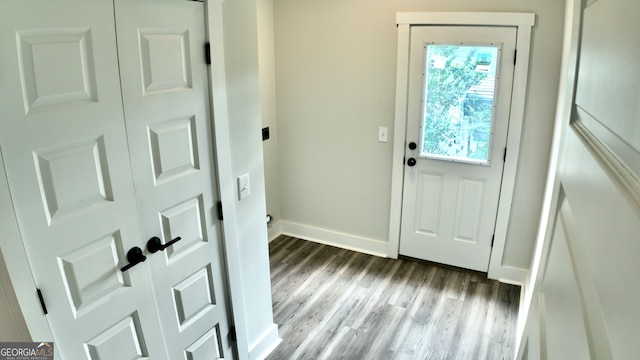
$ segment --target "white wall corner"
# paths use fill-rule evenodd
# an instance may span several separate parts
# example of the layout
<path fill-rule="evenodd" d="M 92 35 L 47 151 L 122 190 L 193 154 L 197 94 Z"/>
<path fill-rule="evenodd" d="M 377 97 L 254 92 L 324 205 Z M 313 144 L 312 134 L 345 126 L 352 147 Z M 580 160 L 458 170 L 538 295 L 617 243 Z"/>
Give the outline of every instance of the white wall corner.
<path fill-rule="evenodd" d="M 271 242 L 281 235 L 282 235 L 282 228 L 281 224 L 282 222 L 278 220 L 269 225 L 268 226 L 268 241 Z"/>
<path fill-rule="evenodd" d="M 570 119 L 573 107 L 574 88 L 577 77 L 577 70 L 581 21 L 582 2 L 578 0 L 567 0 L 565 4 L 565 14 L 561 70 L 564 75 L 559 80 L 559 88 L 553 138 L 551 147 L 545 193 L 543 201 L 537 237 L 531 264 L 523 289 L 520 307 L 520 317 L 517 328 L 515 349 L 517 355 L 523 351 L 522 347 L 526 329 L 526 321 L 534 300 L 536 288 L 540 286 L 545 260 L 547 256 L 558 212 L 558 206 L 562 201 L 562 192 L 560 182 L 557 176 L 557 168 L 562 144 L 563 130 Z"/>
<path fill-rule="evenodd" d="M 279 337 L 277 324 L 273 324 L 263 335 L 257 342 L 251 345 L 249 355 L 250 360 L 260 360 L 264 359 L 282 342 L 282 338 Z"/>

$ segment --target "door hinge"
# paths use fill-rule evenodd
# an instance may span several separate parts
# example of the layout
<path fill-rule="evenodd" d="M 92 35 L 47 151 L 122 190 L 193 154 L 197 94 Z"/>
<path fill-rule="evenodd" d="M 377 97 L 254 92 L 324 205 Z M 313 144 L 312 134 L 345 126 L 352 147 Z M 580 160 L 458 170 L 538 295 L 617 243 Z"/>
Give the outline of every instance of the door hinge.
<path fill-rule="evenodd" d="M 47 310 L 43 295 L 40 289 L 36 288 L 38 297 L 43 311 L 44 315 L 47 315 L 48 314 L 48 310 Z"/>
<path fill-rule="evenodd" d="M 514 50 L 514 66 L 516 65 L 517 59 L 517 50 L 518 49 Z"/>
<path fill-rule="evenodd" d="M 505 147 L 503 157 L 503 162 L 506 162 L 507 151 L 507 147 Z"/>
<path fill-rule="evenodd" d="M 205 46 L 205 61 L 207 65 L 211 65 L 211 46 L 209 42 L 206 42 L 204 48 Z"/>
<path fill-rule="evenodd" d="M 232 341 L 237 342 L 237 337 L 236 328 L 233 326 L 229 328 L 229 336 Z"/>
<path fill-rule="evenodd" d="M 493 247 L 495 238 L 495 234 L 492 235 L 491 243 L 491 247 Z"/>
<path fill-rule="evenodd" d="M 222 221 L 223 219 L 223 209 L 222 202 L 218 200 L 217 205 L 218 220 Z"/>

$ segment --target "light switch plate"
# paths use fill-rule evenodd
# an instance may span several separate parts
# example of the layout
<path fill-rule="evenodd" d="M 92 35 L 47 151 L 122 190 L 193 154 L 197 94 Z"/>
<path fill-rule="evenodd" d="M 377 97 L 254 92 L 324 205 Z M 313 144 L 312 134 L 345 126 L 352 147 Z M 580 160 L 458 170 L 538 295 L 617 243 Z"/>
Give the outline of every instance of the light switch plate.
<path fill-rule="evenodd" d="M 386 127 L 379 127 L 378 132 L 378 141 L 380 142 L 384 142 L 384 143 L 388 142 L 388 128 Z"/>
<path fill-rule="evenodd" d="M 249 174 L 245 174 L 243 175 L 242 175 L 237 178 L 238 192 L 238 196 L 239 200 L 242 200 L 246 198 L 250 195 L 250 181 Z"/>

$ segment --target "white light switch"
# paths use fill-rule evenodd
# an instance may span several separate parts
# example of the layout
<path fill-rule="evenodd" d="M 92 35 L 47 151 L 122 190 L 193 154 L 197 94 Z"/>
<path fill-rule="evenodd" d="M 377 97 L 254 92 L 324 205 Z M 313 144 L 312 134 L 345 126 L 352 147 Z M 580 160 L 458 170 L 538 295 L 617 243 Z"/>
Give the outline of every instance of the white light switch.
<path fill-rule="evenodd" d="M 378 132 L 378 141 L 381 142 L 388 142 L 388 128 L 386 127 L 379 127 Z"/>
<path fill-rule="evenodd" d="M 249 174 L 245 174 L 243 175 L 242 175 L 237 178 L 238 186 L 238 194 L 239 200 L 243 200 L 244 199 L 250 195 L 250 181 Z"/>

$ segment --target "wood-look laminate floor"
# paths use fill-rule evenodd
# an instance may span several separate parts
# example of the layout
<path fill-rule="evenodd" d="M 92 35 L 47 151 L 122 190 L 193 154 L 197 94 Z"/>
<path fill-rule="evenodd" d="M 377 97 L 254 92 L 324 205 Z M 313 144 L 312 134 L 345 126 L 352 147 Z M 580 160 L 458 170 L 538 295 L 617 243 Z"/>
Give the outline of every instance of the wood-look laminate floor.
<path fill-rule="evenodd" d="M 519 287 L 488 280 L 483 274 L 406 258 L 397 260 L 381 258 L 289 237 L 282 236 L 270 243 L 270 255 L 274 318 L 279 327 L 282 342 L 267 359 L 271 360 L 290 359 L 473 359 L 512 359 L 520 291 Z"/>

